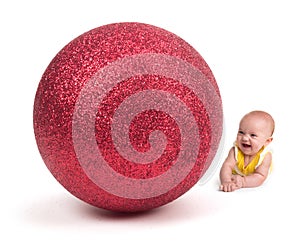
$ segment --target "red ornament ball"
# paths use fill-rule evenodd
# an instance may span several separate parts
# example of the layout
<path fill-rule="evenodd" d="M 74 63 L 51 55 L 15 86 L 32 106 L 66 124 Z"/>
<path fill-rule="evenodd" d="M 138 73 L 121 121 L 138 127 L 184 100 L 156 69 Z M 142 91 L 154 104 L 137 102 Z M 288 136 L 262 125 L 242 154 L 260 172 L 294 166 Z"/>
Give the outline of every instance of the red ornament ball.
<path fill-rule="evenodd" d="M 161 206 L 174 200 L 189 190 L 203 175 L 208 169 L 217 151 L 222 133 L 223 116 L 221 98 L 216 81 L 208 65 L 195 49 L 179 37 L 163 29 L 150 25 L 139 23 L 117 23 L 99 27 L 83 34 L 66 45 L 53 59 L 42 76 L 36 94 L 34 106 L 34 130 L 38 147 L 45 164 L 56 179 L 71 193 L 80 199 L 92 205 L 109 210 L 127 212 L 143 211 Z"/>

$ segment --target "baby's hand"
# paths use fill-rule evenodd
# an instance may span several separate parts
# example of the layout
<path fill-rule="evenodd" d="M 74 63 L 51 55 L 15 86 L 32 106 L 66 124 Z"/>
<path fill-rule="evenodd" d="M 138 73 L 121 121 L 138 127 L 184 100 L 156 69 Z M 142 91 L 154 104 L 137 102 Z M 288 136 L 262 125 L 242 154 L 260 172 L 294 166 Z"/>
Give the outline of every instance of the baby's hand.
<path fill-rule="evenodd" d="M 229 182 L 225 182 L 220 185 L 220 190 L 226 192 L 231 192 L 237 189 L 238 189 L 238 188 L 234 182 L 232 181 L 227 181 Z"/>
<path fill-rule="evenodd" d="M 242 188 L 244 184 L 245 180 L 244 182 L 244 177 L 243 177 L 239 175 L 232 175 L 232 178 L 231 179 L 234 184 L 235 182 L 235 184 L 237 188 L 238 189 Z"/>

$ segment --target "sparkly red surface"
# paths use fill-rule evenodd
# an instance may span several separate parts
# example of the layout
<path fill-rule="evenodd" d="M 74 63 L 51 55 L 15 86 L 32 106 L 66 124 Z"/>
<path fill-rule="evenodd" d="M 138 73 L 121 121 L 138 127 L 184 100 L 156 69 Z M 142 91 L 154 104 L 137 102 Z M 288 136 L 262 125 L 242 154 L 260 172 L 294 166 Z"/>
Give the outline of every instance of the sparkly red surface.
<path fill-rule="evenodd" d="M 161 206 L 174 200 L 189 190 L 203 175 L 209 168 L 217 150 L 222 133 L 222 108 L 221 99 L 217 84 L 211 71 L 202 57 L 187 43 L 176 35 L 160 28 L 140 23 L 118 23 L 100 27 L 83 34 L 72 41 L 61 50 L 51 62 L 43 75 L 36 93 L 34 108 L 34 129 L 38 147 L 45 164 L 57 180 L 72 194 L 88 203 L 101 208 L 116 211 L 132 212 L 146 210 Z"/>

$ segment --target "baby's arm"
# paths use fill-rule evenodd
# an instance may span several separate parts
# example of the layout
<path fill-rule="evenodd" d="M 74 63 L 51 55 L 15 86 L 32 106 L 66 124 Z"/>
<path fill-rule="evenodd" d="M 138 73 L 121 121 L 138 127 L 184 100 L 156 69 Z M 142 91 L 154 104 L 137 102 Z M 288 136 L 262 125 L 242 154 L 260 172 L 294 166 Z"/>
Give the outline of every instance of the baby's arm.
<path fill-rule="evenodd" d="M 237 189 L 236 183 L 232 180 L 232 171 L 235 164 L 236 163 L 234 155 L 234 148 L 231 148 L 228 155 L 223 164 L 221 168 L 220 175 L 221 184 L 220 186 L 220 190 L 227 192 L 229 192 L 233 191 Z"/>
<path fill-rule="evenodd" d="M 263 183 L 266 179 L 269 173 L 269 169 L 271 165 L 272 161 L 272 155 L 271 153 L 267 153 L 263 161 L 253 174 L 247 176 L 241 177 L 240 178 L 242 181 L 242 187 L 256 187 L 262 185 Z"/>

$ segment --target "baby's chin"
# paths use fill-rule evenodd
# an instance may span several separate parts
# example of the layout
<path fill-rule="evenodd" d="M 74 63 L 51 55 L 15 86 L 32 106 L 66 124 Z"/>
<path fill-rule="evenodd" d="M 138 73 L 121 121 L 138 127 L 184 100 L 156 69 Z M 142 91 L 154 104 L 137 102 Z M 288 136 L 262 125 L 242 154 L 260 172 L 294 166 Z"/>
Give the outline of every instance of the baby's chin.
<path fill-rule="evenodd" d="M 243 154 L 246 155 L 252 155 L 253 153 L 252 146 L 247 144 L 240 144 L 239 147 Z"/>

